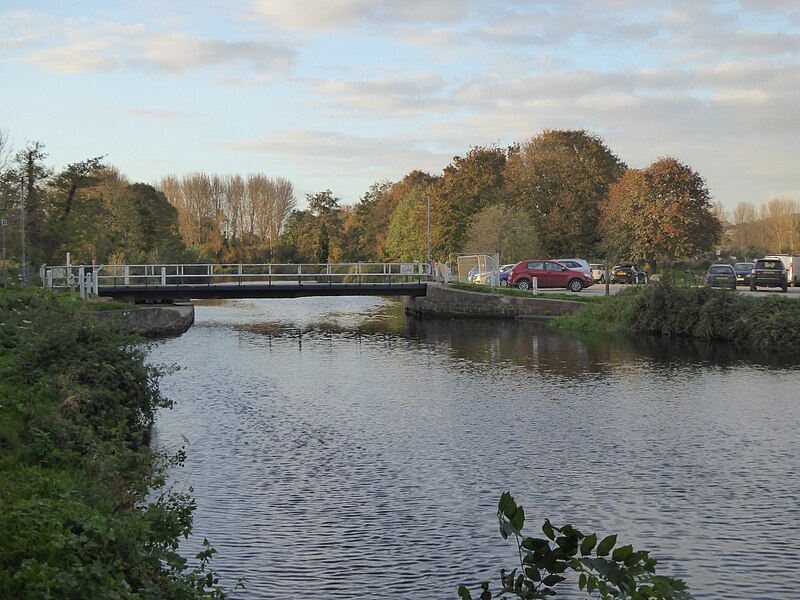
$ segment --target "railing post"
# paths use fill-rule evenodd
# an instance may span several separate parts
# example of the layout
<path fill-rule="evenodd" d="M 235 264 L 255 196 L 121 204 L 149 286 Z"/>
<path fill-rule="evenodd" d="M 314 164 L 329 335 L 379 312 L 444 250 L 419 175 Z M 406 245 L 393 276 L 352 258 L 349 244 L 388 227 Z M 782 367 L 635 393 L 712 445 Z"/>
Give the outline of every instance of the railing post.
<path fill-rule="evenodd" d="M 81 266 L 78 273 L 79 285 L 79 295 L 82 300 L 86 300 L 85 279 L 85 267 Z"/>
<path fill-rule="evenodd" d="M 298 284 L 301 285 L 302 285 L 302 264 L 298 264 Z"/>
<path fill-rule="evenodd" d="M 161 269 L 161 285 L 164 286 L 166 285 L 166 268 L 162 266 Z"/>
<path fill-rule="evenodd" d="M 532 279 L 531 286 L 531 290 L 533 295 L 538 295 L 538 277 L 533 277 Z"/>
<path fill-rule="evenodd" d="M 95 266 L 91 275 L 92 277 L 92 287 L 94 295 L 99 295 L 99 272 L 101 267 Z"/>
<path fill-rule="evenodd" d="M 238 264 L 238 275 L 239 285 L 243 284 L 242 283 L 242 281 L 243 269 L 242 264 Z"/>
<path fill-rule="evenodd" d="M 124 285 L 126 286 L 130 285 L 130 274 L 129 265 L 125 264 L 123 268 L 124 281 Z"/>
<path fill-rule="evenodd" d="M 53 285 L 53 270 L 51 269 L 47 269 L 46 272 L 46 286 L 48 289 L 52 289 Z"/>

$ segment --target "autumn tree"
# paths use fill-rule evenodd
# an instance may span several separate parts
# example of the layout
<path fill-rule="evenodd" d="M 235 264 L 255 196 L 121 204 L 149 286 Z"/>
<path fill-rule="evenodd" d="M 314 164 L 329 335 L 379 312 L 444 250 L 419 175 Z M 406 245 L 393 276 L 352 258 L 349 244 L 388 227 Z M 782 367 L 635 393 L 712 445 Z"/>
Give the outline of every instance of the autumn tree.
<path fill-rule="evenodd" d="M 760 246 L 759 233 L 760 226 L 758 222 L 758 215 L 756 207 L 752 203 L 746 202 L 740 202 L 734 208 L 731 214 L 731 218 L 733 227 L 730 242 L 732 248 L 738 256 L 745 257 L 750 257 L 764 253 L 764 247 Z"/>
<path fill-rule="evenodd" d="M 504 177 L 507 160 L 505 150 L 492 147 L 473 147 L 464 157 L 455 156 L 452 161 L 444 170 L 441 180 L 435 190 L 427 190 L 427 194 L 434 191 L 432 199 L 432 210 L 435 216 L 432 232 L 433 253 L 438 256 L 445 256 L 462 251 L 467 238 L 467 232 L 473 217 L 485 209 L 503 200 L 504 188 Z"/>
<path fill-rule="evenodd" d="M 709 192 L 702 177 L 688 166 L 673 158 L 662 158 L 643 170 L 631 169 L 611 187 L 608 200 L 603 206 L 601 225 L 609 255 L 650 262 L 682 260 L 695 257 L 711 250 L 720 238 L 722 228 L 718 219 L 713 215 Z"/>
<path fill-rule="evenodd" d="M 798 223 L 800 219 L 800 206 L 798 202 L 787 196 L 781 196 L 772 199 L 760 207 L 760 216 L 767 242 L 765 246 L 775 253 L 793 253 L 800 248 L 798 241 Z"/>
<path fill-rule="evenodd" d="M 509 151 L 507 173 L 508 201 L 519 209 L 531 212 L 544 256 L 594 256 L 598 250 L 600 237 L 597 225 L 600 215 L 600 205 L 607 198 L 609 187 L 622 176 L 626 168 L 624 164 L 604 143 L 602 139 L 583 130 L 548 130 Z"/>
<path fill-rule="evenodd" d="M 540 256 L 542 252 L 533 219 L 530 214 L 509 207 L 503 204 L 495 204 L 485 209 L 474 218 L 467 232 L 467 241 L 463 251 L 467 253 L 483 253 L 490 252 L 499 254 L 501 263 L 517 262 L 526 258 Z"/>

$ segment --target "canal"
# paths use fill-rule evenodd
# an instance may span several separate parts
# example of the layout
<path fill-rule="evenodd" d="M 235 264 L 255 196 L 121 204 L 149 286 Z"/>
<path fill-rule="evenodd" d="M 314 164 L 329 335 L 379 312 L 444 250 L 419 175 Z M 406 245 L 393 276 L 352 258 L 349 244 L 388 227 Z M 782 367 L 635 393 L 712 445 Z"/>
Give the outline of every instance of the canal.
<path fill-rule="evenodd" d="M 499 569 L 516 567 L 516 547 L 499 536 L 495 512 L 500 494 L 508 489 L 526 510 L 526 533 L 535 535 L 545 518 L 603 536 L 616 532 L 620 543 L 651 551 L 661 574 L 685 578 L 696 598 L 789 600 L 800 595 L 800 466 L 798 367 L 683 340 L 584 337 L 560 333 L 535 322 L 442 320 L 422 321 L 404 318 L 399 301 L 368 297 L 238 301 L 197 306 L 195 325 L 181 337 L 162 342 L 152 350 L 152 360 L 181 367 L 162 381 L 162 392 L 177 404 L 158 416 L 155 443 L 173 449 L 188 439 L 186 466 L 171 473 L 174 489 L 192 489 L 197 502 L 193 539 L 184 545 L 188 557 L 206 536 L 219 552 L 212 563 L 230 586 L 240 576 L 248 581 L 241 598 L 285 598 L 367 599 L 456 598 L 458 585 L 498 579 Z"/>

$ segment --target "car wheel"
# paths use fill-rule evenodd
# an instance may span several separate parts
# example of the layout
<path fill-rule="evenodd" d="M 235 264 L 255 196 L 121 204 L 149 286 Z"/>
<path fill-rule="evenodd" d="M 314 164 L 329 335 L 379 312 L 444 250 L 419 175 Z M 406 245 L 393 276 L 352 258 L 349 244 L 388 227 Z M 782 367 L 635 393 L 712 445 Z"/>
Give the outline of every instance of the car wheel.
<path fill-rule="evenodd" d="M 520 279 L 517 283 L 516 285 L 518 289 L 525 291 L 527 291 L 531 289 L 531 281 L 526 279 Z"/>
<path fill-rule="evenodd" d="M 785 283 L 784 283 L 781 288 L 783 293 L 788 293 L 788 285 Z"/>
<path fill-rule="evenodd" d="M 580 292 L 583 288 L 583 282 L 579 279 L 571 279 L 568 284 L 568 289 L 574 292 Z"/>
<path fill-rule="evenodd" d="M 751 284 L 750 287 L 750 291 L 753 292 L 757 291 L 757 286 Z"/>
<path fill-rule="evenodd" d="M 508 282 L 507 279 L 501 279 L 499 282 L 499 286 L 502 287 L 506 287 L 508 286 Z"/>

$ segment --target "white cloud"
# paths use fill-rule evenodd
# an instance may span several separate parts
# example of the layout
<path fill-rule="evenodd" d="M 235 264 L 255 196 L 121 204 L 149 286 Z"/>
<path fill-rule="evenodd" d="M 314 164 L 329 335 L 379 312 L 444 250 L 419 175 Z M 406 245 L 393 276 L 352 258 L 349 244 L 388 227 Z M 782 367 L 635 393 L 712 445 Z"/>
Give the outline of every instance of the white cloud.
<path fill-rule="evenodd" d="M 283 29 L 296 30 L 328 31 L 350 29 L 368 25 L 392 25 L 400 23 L 449 23 L 461 20 L 464 15 L 464 6 L 469 6 L 468 2 L 461 3 L 450 0 L 252 0 L 252 11 L 255 16 Z"/>

